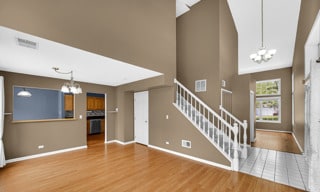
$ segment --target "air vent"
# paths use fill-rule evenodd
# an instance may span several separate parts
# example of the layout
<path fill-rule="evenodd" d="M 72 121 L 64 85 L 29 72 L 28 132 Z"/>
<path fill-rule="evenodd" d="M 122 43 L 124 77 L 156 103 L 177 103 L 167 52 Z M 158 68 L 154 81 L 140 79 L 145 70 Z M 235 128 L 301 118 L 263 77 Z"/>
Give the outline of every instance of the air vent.
<path fill-rule="evenodd" d="M 196 80 L 195 83 L 195 92 L 206 92 L 206 80 Z"/>
<path fill-rule="evenodd" d="M 191 141 L 186 140 L 182 140 L 181 145 L 183 147 L 187 148 L 191 148 Z"/>
<path fill-rule="evenodd" d="M 38 49 L 38 43 L 36 42 L 25 39 L 20 38 L 16 38 L 16 40 L 19 46 L 21 46 L 34 49 Z"/>

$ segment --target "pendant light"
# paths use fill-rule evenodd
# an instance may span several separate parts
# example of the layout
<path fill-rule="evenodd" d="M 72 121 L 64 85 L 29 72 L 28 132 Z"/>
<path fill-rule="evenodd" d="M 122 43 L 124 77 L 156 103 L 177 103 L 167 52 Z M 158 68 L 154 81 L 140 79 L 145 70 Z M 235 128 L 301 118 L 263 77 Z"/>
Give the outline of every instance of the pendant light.
<path fill-rule="evenodd" d="M 25 97 L 31 97 L 32 96 L 31 92 L 27 91 L 26 88 L 24 88 L 16 94 L 18 95 L 16 96 Z"/>
<path fill-rule="evenodd" d="M 276 52 L 276 49 L 273 49 L 267 50 L 265 46 L 264 45 L 264 31 L 263 24 L 264 26 L 263 18 L 264 20 L 263 4 L 264 4 L 263 1 L 265 0 L 261 0 L 261 47 L 257 52 L 250 55 L 250 59 L 255 62 L 259 64 L 263 62 L 267 62 L 268 61 L 273 57 Z"/>
<path fill-rule="evenodd" d="M 70 72 L 63 72 L 59 71 L 59 68 L 57 67 L 53 67 L 53 70 L 58 73 L 63 74 L 71 74 L 71 78 L 70 82 L 67 82 L 63 84 L 61 88 L 61 92 L 65 93 L 80 94 L 82 93 L 82 89 L 79 84 L 74 82 L 73 73 L 72 69 Z"/>

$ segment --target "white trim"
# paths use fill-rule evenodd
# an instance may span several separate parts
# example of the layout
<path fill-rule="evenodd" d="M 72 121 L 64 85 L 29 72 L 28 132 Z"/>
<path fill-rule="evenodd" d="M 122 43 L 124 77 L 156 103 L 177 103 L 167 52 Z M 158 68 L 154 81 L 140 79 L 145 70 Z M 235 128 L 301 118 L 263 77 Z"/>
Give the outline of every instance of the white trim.
<path fill-rule="evenodd" d="M 232 96 L 232 91 L 226 90 L 228 89 L 221 88 L 220 97 L 220 105 L 223 106 L 223 92 L 231 94 L 231 98 Z"/>
<path fill-rule="evenodd" d="M 291 135 L 292 131 L 286 131 L 276 130 L 266 129 L 262 129 L 256 128 L 257 131 L 260 131 L 273 132 L 286 133 L 290 133 Z"/>
<path fill-rule="evenodd" d="M 117 143 L 122 145 L 126 145 L 130 144 L 135 143 L 135 141 L 131 141 L 125 142 L 117 140 L 113 140 L 105 142 L 107 144 L 113 143 Z"/>
<path fill-rule="evenodd" d="M 230 163 L 232 163 L 232 159 L 230 155 L 230 158 L 227 153 L 219 146 L 214 141 L 210 139 L 207 139 L 214 147 L 224 155 L 224 157 L 228 159 Z M 182 115 L 184 115 L 186 117 L 188 121 L 192 123 L 195 127 L 203 136 L 207 138 L 207 136 L 204 132 L 197 128 L 198 125 L 193 121 L 191 120 L 190 119 L 187 114 L 185 114 L 182 110 Z M 172 104 L 181 112 L 181 110 L 179 106 L 175 103 Z M 232 129 L 231 125 L 227 124 L 226 125 L 231 127 L 228 128 Z M 221 116 L 217 115 L 215 115 L 219 117 Z M 209 108 L 207 109 L 212 109 L 210 108 Z M 215 114 L 215 112 L 212 113 Z M 220 120 L 223 122 L 222 120 L 224 119 Z"/>
<path fill-rule="evenodd" d="M 277 100 L 278 100 L 278 105 L 279 103 L 278 110 L 278 119 L 277 121 L 269 120 L 257 120 L 256 118 L 256 122 L 259 123 L 277 123 L 281 124 L 282 123 L 281 121 L 282 117 L 281 119 L 282 112 L 281 107 L 281 96 L 277 96 L 263 97 L 257 97 L 257 94 L 256 96 L 256 102 L 254 103 L 260 102 L 260 103 L 262 106 L 262 101 Z M 260 116 L 259 116 L 260 119 L 262 117 Z M 261 106 L 260 107 L 259 109 L 261 109 Z M 256 106 L 255 109 L 257 109 Z M 260 114 L 261 115 L 261 111 Z"/>
<path fill-rule="evenodd" d="M 275 94 L 262 94 L 260 95 L 256 94 L 257 97 L 266 96 L 280 96 L 281 94 L 281 78 L 276 78 L 278 79 L 274 79 L 262 80 L 256 81 L 256 85 L 257 87 L 257 83 L 263 83 L 270 82 L 279 81 L 279 90 L 278 88 L 279 93 Z"/>
<path fill-rule="evenodd" d="M 107 116 L 108 112 L 107 104 L 108 106 L 107 99 L 107 93 L 105 93 L 104 96 L 105 102 L 104 100 L 105 104 L 105 109 L 104 114 L 105 112 L 105 116 L 104 121 L 105 119 L 104 128 L 104 138 L 105 136 L 104 140 L 106 144 L 107 141 L 108 133 L 108 125 L 107 127 L 108 119 L 107 121 L 108 115 Z"/>
<path fill-rule="evenodd" d="M 302 148 L 295 135 L 293 131 L 292 133 L 291 133 L 299 149 L 302 154 L 304 151 Z"/>
<path fill-rule="evenodd" d="M 181 153 L 174 151 L 166 149 L 151 145 L 148 145 L 148 147 L 165 152 L 175 155 L 185 158 L 189 159 L 203 163 L 213 166 L 221 168 L 228 170 L 232 170 L 231 167 L 224 165 L 220 164 L 210 161 L 195 157 Z"/>
<path fill-rule="evenodd" d="M 232 91 L 222 88 L 221 87 L 221 92 L 225 92 L 233 94 L 232 93 Z"/>
<path fill-rule="evenodd" d="M 64 149 L 50 152 L 42 153 L 34 155 L 26 156 L 12 159 L 6 160 L 6 163 L 11 163 L 25 160 L 37 158 L 47 156 L 53 155 L 61 153 L 69 152 L 71 151 L 83 149 L 87 149 L 87 145 L 83 146 L 81 146 L 77 147 Z"/>

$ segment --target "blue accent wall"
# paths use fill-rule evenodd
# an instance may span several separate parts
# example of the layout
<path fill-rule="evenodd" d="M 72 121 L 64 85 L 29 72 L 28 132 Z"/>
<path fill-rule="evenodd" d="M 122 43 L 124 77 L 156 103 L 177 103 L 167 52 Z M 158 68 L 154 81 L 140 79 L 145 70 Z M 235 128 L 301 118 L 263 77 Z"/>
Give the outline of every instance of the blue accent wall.
<path fill-rule="evenodd" d="M 26 88 L 27 91 L 31 92 L 32 96 L 30 97 L 23 97 L 17 96 L 17 93 L 23 89 L 22 87 L 18 87 L 14 86 L 14 103 L 13 116 L 13 120 L 30 120 L 47 119 L 51 119 L 64 118 L 64 99 L 63 93 L 57 90 L 42 89 L 34 88 Z"/>

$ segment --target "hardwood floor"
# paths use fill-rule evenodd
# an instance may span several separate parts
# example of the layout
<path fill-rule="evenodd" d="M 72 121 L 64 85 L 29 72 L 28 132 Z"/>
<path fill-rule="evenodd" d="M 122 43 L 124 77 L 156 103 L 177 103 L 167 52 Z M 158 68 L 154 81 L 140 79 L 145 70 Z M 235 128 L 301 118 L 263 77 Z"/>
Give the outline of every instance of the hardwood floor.
<path fill-rule="evenodd" d="M 253 147 L 255 147 L 273 150 L 298 154 L 302 154 L 301 153 L 293 137 L 290 133 L 283 133 L 277 132 L 265 131 L 257 130 L 256 133 L 256 142 L 253 143 Z"/>
<path fill-rule="evenodd" d="M 288 192 L 295 191 L 301 191 L 291 187 L 275 183 L 238 172 L 229 171 L 204 164 L 166 153 L 137 144 L 122 145 L 114 143 L 109 144 L 94 144 L 85 149 L 8 164 L 5 168 L 0 169 L 0 192 L 33 191 L 78 191 L 118 191 L 137 191 L 141 192 L 148 191 L 229 191 L 247 192 L 250 191 L 261 192 L 284 191 Z"/>
<path fill-rule="evenodd" d="M 87 135 L 87 145 L 90 146 L 98 144 L 103 144 L 105 141 L 105 134 L 103 133 L 99 133 L 101 134 L 97 134 Z"/>

